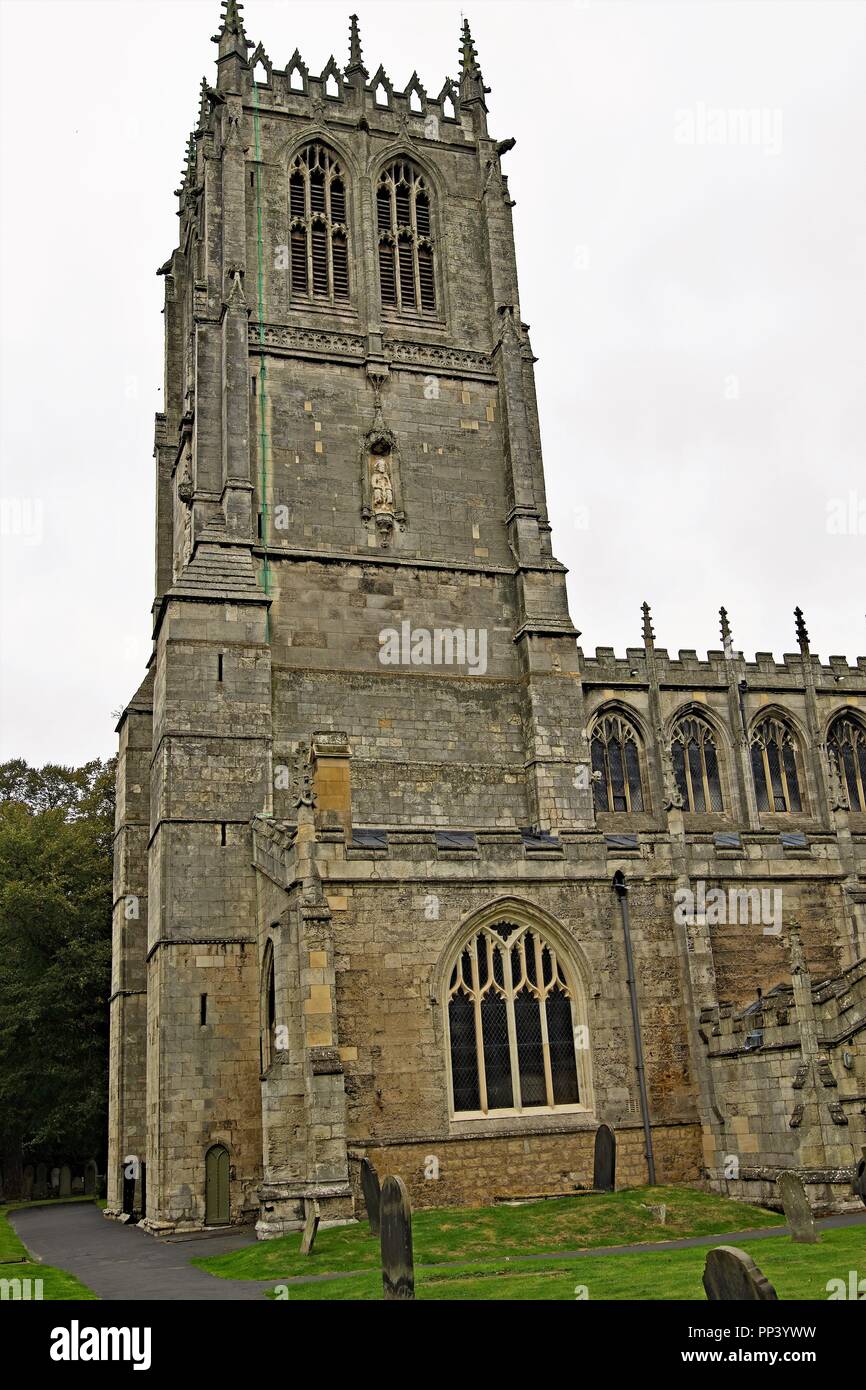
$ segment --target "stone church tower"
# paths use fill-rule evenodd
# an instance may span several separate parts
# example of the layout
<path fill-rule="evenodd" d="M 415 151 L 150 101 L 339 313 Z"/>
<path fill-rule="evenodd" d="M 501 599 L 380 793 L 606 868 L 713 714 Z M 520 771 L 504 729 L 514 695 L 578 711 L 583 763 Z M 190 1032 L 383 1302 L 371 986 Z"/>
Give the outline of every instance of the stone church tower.
<path fill-rule="evenodd" d="M 620 1182 L 709 1180 L 750 1196 L 771 1190 L 777 1168 L 799 1166 L 828 1198 L 845 1196 L 863 1122 L 866 900 L 866 663 L 817 662 L 800 620 L 798 656 L 744 662 L 723 619 L 724 651 L 673 660 L 655 644 L 647 608 L 641 649 L 583 657 L 567 607 L 564 569 L 551 552 L 531 349 L 519 302 L 504 142 L 488 134 L 487 89 L 467 23 L 461 35 L 459 78 L 428 94 L 415 73 L 402 90 L 365 66 L 354 16 L 347 64 L 312 73 L 297 50 L 281 70 L 247 38 L 240 4 L 225 0 L 214 87 L 205 80 L 179 195 L 180 242 L 159 273 L 165 277 L 165 410 L 156 420 L 156 574 L 151 668 L 120 721 L 112 1011 L 109 1215 L 135 1204 L 153 1233 L 250 1220 L 264 1237 L 298 1225 L 311 1198 L 327 1223 L 357 1215 L 359 1159 L 404 1176 L 418 1204 L 443 1205 L 591 1186 L 593 1137 L 602 1119 L 618 1132 Z M 680 922 L 674 895 L 701 882 L 751 891 L 785 886 L 781 926 L 714 924 L 705 909 Z M 774 1051 L 744 1040 L 780 1029 Z"/>

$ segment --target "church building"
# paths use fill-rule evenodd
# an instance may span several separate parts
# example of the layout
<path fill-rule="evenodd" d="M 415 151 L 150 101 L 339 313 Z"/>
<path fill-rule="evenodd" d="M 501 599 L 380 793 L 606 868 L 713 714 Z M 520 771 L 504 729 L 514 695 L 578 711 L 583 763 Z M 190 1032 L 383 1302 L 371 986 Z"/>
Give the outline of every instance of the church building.
<path fill-rule="evenodd" d="M 845 1207 L 866 1137 L 866 662 L 814 656 L 799 608 L 794 653 L 744 659 L 722 608 L 720 650 L 666 652 L 644 604 L 634 650 L 582 652 L 550 534 L 530 341 L 519 301 L 506 157 L 515 140 L 489 134 L 487 88 L 467 21 L 460 37 L 458 75 L 430 88 L 365 64 L 357 17 L 351 17 L 348 60 L 312 71 L 297 50 L 279 65 L 247 36 L 240 3 L 223 0 L 214 77 L 204 81 L 179 193 L 179 242 L 165 263 L 165 409 L 155 418 L 156 547 L 152 661 L 119 723 L 110 1092 L 109 1216 L 135 1209 L 155 1235 L 249 1221 L 263 1239 L 300 1226 L 313 1200 L 325 1224 L 361 1219 L 360 1161 L 404 1178 L 415 1206 L 477 1205 L 592 1188 L 594 1135 L 604 1123 L 617 1135 L 617 1184 L 696 1183 L 751 1200 L 773 1201 L 779 1172 L 796 1168 L 817 1204 Z"/>

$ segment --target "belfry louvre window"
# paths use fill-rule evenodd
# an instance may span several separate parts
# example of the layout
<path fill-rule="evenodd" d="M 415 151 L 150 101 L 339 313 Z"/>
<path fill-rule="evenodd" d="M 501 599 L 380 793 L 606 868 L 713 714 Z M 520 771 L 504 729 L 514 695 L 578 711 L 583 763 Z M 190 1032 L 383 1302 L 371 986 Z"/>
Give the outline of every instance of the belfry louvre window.
<path fill-rule="evenodd" d="M 450 976 L 448 1003 L 453 1113 L 483 1114 L 577 1105 L 581 1101 L 575 1041 L 576 1020 L 572 993 L 560 960 L 536 929 L 504 922 L 479 930 L 461 950 Z"/>
<path fill-rule="evenodd" d="M 866 728 L 853 717 L 845 716 L 836 720 L 831 728 L 828 741 L 828 749 L 847 791 L 850 810 L 854 812 L 866 813 Z"/>
<path fill-rule="evenodd" d="M 643 812 L 644 804 L 638 738 L 631 724 L 619 714 L 611 714 L 599 719 L 594 726 L 591 735 L 591 757 L 595 806 L 598 811 L 626 812 Z"/>
<path fill-rule="evenodd" d="M 675 779 L 682 798 L 684 809 L 689 812 L 720 812 L 724 809 L 716 745 L 713 731 L 705 721 L 696 717 L 684 717 L 677 722 L 672 732 L 671 753 Z"/>
<path fill-rule="evenodd" d="M 291 293 L 293 298 L 335 303 L 346 302 L 350 297 L 349 261 L 345 179 L 338 161 L 328 148 L 314 142 L 298 153 L 292 161 L 289 180 L 290 250 Z"/>
<path fill-rule="evenodd" d="M 802 809 L 795 741 L 791 731 L 787 724 L 777 717 L 769 716 L 759 722 L 751 733 L 751 763 L 759 812 L 799 813 Z"/>
<path fill-rule="evenodd" d="M 380 176 L 376 192 L 376 212 L 379 249 L 380 285 L 382 305 L 402 312 L 431 313 L 436 311 L 436 292 L 430 197 L 424 177 L 408 161 L 400 160 L 386 168 Z"/>

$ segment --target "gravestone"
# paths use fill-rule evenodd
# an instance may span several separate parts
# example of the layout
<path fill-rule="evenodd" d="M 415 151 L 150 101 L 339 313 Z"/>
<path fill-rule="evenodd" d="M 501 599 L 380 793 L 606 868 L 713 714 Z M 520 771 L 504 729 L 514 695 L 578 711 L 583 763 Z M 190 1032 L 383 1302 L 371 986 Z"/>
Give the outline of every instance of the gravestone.
<path fill-rule="evenodd" d="M 26 1165 L 23 1170 L 23 1175 L 22 1179 L 23 1183 L 23 1199 L 28 1202 L 32 1199 L 34 1191 L 34 1169 L 32 1165 Z"/>
<path fill-rule="evenodd" d="M 306 1218 L 300 1250 L 301 1255 L 308 1255 L 312 1252 L 320 1220 L 320 1209 L 317 1201 L 307 1199 L 305 1203 Z"/>
<path fill-rule="evenodd" d="M 52 1197 L 57 1196 L 60 1183 L 60 1168 L 55 1166 L 51 1168 L 50 1179 L 50 1194 Z"/>
<path fill-rule="evenodd" d="M 381 1257 L 384 1301 L 414 1300 L 414 1267 L 411 1222 L 411 1207 L 405 1183 L 399 1177 L 387 1176 L 381 1188 L 379 1211 L 381 1234 Z"/>
<path fill-rule="evenodd" d="M 380 1204 L 381 1196 L 379 1179 L 375 1168 L 366 1157 L 361 1160 L 361 1186 L 369 1223 L 370 1234 L 377 1237 L 380 1232 Z"/>
<path fill-rule="evenodd" d="M 85 1164 L 84 1175 L 84 1194 L 93 1196 L 96 1195 L 97 1183 L 97 1166 L 95 1161 L 91 1159 Z"/>
<path fill-rule="evenodd" d="M 790 1228 L 792 1240 L 798 1243 L 817 1243 L 819 1239 L 805 1187 L 799 1175 L 791 1170 L 780 1173 L 777 1181 L 786 1219 Z"/>
<path fill-rule="evenodd" d="M 35 1199 L 39 1200 L 47 1197 L 48 1193 L 47 1169 L 45 1163 L 39 1163 L 36 1167 L 33 1195 Z"/>
<path fill-rule="evenodd" d="M 667 1216 L 667 1203 L 658 1204 L 650 1203 L 644 1203 L 642 1204 L 658 1224 L 665 1225 Z"/>
<path fill-rule="evenodd" d="M 593 1188 L 598 1191 L 611 1192 L 615 1191 L 616 1143 L 614 1132 L 607 1124 L 602 1123 L 596 1131 L 595 1139 Z"/>
<path fill-rule="evenodd" d="M 64 1165 L 60 1170 L 59 1179 L 59 1197 L 68 1197 L 72 1195 L 72 1184 L 71 1171 L 68 1165 Z"/>
<path fill-rule="evenodd" d="M 708 1301 L 777 1301 L 778 1296 L 773 1286 L 745 1250 L 721 1245 L 708 1251 L 703 1278 L 703 1284 Z"/>

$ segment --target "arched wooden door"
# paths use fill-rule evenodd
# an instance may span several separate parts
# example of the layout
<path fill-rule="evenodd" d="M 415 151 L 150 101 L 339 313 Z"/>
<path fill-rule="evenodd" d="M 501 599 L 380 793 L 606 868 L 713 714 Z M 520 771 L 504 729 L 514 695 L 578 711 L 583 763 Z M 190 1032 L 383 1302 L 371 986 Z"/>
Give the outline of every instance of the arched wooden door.
<path fill-rule="evenodd" d="M 211 1147 L 206 1153 L 206 1224 L 210 1226 L 228 1224 L 230 1220 L 229 1169 L 229 1155 L 227 1150 L 221 1143 Z"/>

